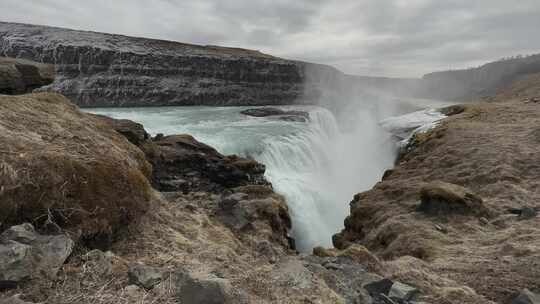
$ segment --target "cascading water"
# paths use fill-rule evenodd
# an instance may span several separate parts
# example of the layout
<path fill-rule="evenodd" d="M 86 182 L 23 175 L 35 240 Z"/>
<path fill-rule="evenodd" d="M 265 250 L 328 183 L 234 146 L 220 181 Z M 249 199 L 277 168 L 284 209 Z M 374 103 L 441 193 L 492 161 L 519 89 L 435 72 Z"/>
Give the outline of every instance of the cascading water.
<path fill-rule="evenodd" d="M 343 221 L 349 211 L 348 203 L 355 193 L 368 189 L 378 180 L 385 169 L 392 166 L 394 156 L 393 143 L 388 134 L 380 128 L 372 110 L 366 109 L 354 112 L 354 123 L 343 128 L 329 110 L 317 107 L 302 107 L 301 110 L 310 111 L 310 123 L 290 122 L 273 119 L 247 117 L 240 114 L 243 107 L 213 108 L 205 107 L 170 107 L 164 108 L 108 109 L 91 111 L 115 117 L 131 119 L 142 123 L 149 132 L 166 134 L 189 133 L 199 140 L 213 146 L 224 154 L 235 154 L 251 157 L 266 165 L 266 175 L 276 191 L 285 196 L 289 205 L 293 221 L 293 232 L 299 251 L 307 251 L 316 246 L 331 246 L 331 236 L 343 228 Z"/>
<path fill-rule="evenodd" d="M 300 251 L 306 251 L 316 246 L 331 246 L 331 237 L 343 227 L 343 221 L 349 211 L 348 203 L 355 193 L 368 189 L 377 181 L 384 170 L 392 165 L 393 157 L 392 143 L 387 134 L 379 130 L 376 122 L 368 115 L 359 116 L 358 124 L 348 132 L 341 131 L 334 117 L 330 111 L 320 108 L 310 112 L 311 120 L 309 128 L 299 133 L 285 136 L 266 142 L 264 151 L 255 159 L 267 165 L 267 176 L 274 186 L 275 190 L 285 196 L 289 204 L 294 222 L 293 233 L 297 241 L 297 246 Z"/>

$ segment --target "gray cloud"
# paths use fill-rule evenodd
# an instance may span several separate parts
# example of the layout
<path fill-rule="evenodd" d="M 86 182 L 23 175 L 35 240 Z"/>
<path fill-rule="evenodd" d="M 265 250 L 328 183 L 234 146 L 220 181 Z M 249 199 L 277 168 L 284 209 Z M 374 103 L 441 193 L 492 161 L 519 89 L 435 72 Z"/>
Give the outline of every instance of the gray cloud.
<path fill-rule="evenodd" d="M 132 0 L 96 0 L 92 1 L 74 0 L 0 0 L 1 18 L 6 21 L 33 23 L 182 41 L 192 43 L 222 45 L 257 49 L 278 56 L 333 65 L 347 73 L 383 76 L 418 76 L 434 70 L 469 67 L 510 55 L 540 52 L 540 40 L 535 39 L 540 28 L 540 2 L 533 0 L 508 1 L 498 0 L 316 0 L 160 0 L 154 1 Z"/>

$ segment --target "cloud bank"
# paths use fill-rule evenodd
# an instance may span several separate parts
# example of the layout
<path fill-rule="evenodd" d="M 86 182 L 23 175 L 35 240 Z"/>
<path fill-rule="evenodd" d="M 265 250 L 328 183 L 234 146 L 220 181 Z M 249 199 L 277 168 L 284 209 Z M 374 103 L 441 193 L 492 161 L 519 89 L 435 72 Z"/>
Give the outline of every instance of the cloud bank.
<path fill-rule="evenodd" d="M 536 0 L 505 1 L 501 0 L 366 0 L 199 0 L 106 0 L 0 0 L 1 21 L 8 21 L 39 24 L 172 40 L 200 44 L 222 45 L 255 49 L 277 56 L 332 65 L 347 73 L 360 75 L 414 77 L 436 70 L 471 67 L 507 56 L 540 52 L 540 40 L 536 39 L 540 25 L 540 2 Z"/>

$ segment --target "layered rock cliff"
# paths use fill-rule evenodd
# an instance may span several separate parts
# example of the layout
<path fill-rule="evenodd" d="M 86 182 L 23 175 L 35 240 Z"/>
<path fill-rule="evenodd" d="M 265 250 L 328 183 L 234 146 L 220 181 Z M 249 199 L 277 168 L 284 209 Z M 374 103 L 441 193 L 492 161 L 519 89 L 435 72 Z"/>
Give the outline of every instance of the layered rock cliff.
<path fill-rule="evenodd" d="M 0 22 L 0 56 L 22 58 L 55 65 L 56 77 L 53 83 L 41 90 L 62 93 L 78 105 L 87 107 L 102 106 L 152 106 L 175 105 L 255 105 L 288 104 L 295 102 L 307 102 L 315 100 L 322 94 L 321 87 L 338 81 L 344 75 L 332 67 L 282 59 L 251 50 L 210 46 L 193 45 L 175 42 L 140 38 L 43 26 Z"/>

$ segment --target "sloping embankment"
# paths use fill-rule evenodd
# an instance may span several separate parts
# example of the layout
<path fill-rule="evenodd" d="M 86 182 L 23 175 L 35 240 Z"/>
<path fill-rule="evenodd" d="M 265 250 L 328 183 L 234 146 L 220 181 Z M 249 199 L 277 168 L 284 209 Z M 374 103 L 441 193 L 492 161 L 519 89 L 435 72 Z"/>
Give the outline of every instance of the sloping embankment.
<path fill-rule="evenodd" d="M 351 203 L 351 214 L 345 221 L 345 229 L 334 237 L 334 244 L 342 249 L 353 243 L 363 244 L 379 256 L 387 260 L 387 274 L 417 286 L 424 292 L 433 296 L 426 301 L 436 303 L 505 303 L 523 288 L 540 291 L 540 218 L 536 215 L 540 207 L 540 101 L 538 76 L 533 75 L 522 80 L 489 103 L 467 104 L 464 112 L 447 118 L 434 130 L 416 137 L 414 141 L 416 148 L 402 157 L 396 167 L 385 174 L 385 178 L 371 190 L 358 194 Z M 450 184 L 437 184 L 433 181 L 442 181 Z"/>

